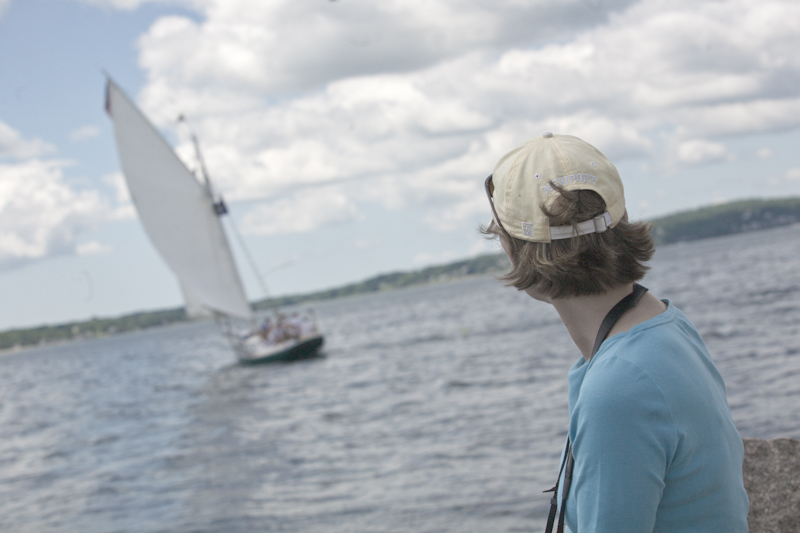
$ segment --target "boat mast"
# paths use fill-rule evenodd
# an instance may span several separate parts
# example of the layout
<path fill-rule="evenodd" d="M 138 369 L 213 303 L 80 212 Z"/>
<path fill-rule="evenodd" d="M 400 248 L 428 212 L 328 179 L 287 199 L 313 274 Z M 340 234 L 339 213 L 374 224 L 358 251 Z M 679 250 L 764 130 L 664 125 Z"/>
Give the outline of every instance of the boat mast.
<path fill-rule="evenodd" d="M 195 151 L 196 156 L 204 181 L 206 190 L 212 200 L 214 211 L 219 216 L 227 214 L 228 210 L 221 195 L 215 193 L 200 149 L 198 139 L 193 129 L 183 114 L 178 116 L 178 121 L 186 124 L 189 128 L 190 135 Z M 258 281 L 262 290 L 263 298 L 268 298 L 270 294 L 263 276 L 244 241 L 232 219 L 230 225 L 246 258 Z"/>
<path fill-rule="evenodd" d="M 212 205 L 215 212 L 219 217 L 228 213 L 227 207 L 221 195 L 215 193 L 199 146 L 199 142 L 194 130 L 185 118 L 184 114 L 180 114 L 177 121 L 184 123 L 189 127 L 190 137 L 194 147 L 196 158 L 199 164 L 205 187 L 208 194 L 212 201 Z"/>
<path fill-rule="evenodd" d="M 191 134 L 191 139 L 195 149 L 196 157 L 199 163 L 202 175 L 204 179 L 205 185 L 207 190 L 213 199 L 213 191 L 207 169 L 199 147 L 199 142 L 197 136 L 192 129 Z"/>

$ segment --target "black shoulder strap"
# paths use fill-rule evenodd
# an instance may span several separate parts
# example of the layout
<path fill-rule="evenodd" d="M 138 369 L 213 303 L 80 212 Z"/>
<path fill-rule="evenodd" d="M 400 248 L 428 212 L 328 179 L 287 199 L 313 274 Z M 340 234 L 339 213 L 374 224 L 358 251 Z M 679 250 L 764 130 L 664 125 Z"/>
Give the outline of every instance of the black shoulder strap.
<path fill-rule="evenodd" d="M 546 533 L 552 533 L 558 508 L 558 489 L 562 473 L 568 461 L 568 458 L 572 458 L 571 449 L 571 445 L 569 437 L 567 437 L 561 465 L 556 483 L 553 488 L 543 491 L 545 493 L 550 492 L 554 493 L 551 499 L 551 504 L 546 527 Z"/>
<path fill-rule="evenodd" d="M 558 512 L 558 520 L 557 533 L 563 533 L 564 527 L 566 502 L 571 484 L 574 462 L 570 440 L 568 436 L 564 455 L 555 487 L 543 492 L 553 492 L 550 510 L 546 527 L 546 533 L 552 533 L 556 515 Z M 602 322 L 598 332 L 591 356 L 595 355 L 617 321 L 626 311 L 637 305 L 641 298 L 649 290 L 635 282 L 631 294 L 622 299 L 611 309 Z M 557 495 L 562 472 L 564 473 L 564 486 L 562 492 L 561 504 L 559 508 Z"/>
<path fill-rule="evenodd" d="M 627 311 L 638 304 L 640 300 L 648 290 L 648 289 L 636 283 L 632 286 L 634 291 L 617 303 L 609 312 L 604 319 L 600 326 L 592 352 L 592 356 L 595 355 L 613 327 L 621 316 Z"/>

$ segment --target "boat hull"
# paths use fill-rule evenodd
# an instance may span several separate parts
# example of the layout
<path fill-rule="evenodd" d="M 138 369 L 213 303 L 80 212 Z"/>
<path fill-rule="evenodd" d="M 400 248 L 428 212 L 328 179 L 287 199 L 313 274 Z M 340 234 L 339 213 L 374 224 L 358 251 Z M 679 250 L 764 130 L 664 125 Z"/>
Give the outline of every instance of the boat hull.
<path fill-rule="evenodd" d="M 236 347 L 236 352 L 240 363 L 246 365 L 290 362 L 319 356 L 319 350 L 324 343 L 324 338 L 321 334 L 302 339 L 294 340 L 274 345 L 270 345 L 263 342 L 244 342 Z"/>

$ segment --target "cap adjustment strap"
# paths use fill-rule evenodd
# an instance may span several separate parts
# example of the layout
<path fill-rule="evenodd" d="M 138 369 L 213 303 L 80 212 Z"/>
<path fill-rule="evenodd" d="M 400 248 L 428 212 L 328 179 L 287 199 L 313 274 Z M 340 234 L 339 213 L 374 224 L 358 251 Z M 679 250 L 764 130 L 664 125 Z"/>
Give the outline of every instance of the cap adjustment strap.
<path fill-rule="evenodd" d="M 604 213 L 592 219 L 579 223 L 574 226 L 560 226 L 550 227 L 550 240 L 556 240 L 570 238 L 593 233 L 601 233 L 606 231 L 611 225 L 613 220 L 609 212 L 605 211 Z"/>

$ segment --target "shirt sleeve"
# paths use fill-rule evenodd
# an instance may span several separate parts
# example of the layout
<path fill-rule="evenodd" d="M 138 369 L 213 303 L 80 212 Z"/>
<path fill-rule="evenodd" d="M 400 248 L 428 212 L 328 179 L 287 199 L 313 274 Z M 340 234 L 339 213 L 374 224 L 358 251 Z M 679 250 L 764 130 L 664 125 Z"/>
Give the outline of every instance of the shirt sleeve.
<path fill-rule="evenodd" d="M 652 532 L 665 483 L 664 479 L 677 443 L 677 435 L 668 403 L 654 380 L 630 362 L 617 358 L 612 358 L 592 368 L 584 381 L 570 421 L 570 433 L 573 440 L 574 474 L 566 512 L 569 528 L 579 533 L 602 532 Z"/>

